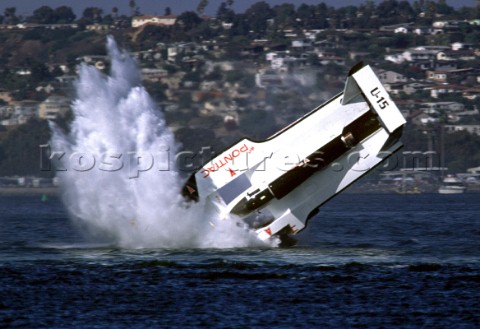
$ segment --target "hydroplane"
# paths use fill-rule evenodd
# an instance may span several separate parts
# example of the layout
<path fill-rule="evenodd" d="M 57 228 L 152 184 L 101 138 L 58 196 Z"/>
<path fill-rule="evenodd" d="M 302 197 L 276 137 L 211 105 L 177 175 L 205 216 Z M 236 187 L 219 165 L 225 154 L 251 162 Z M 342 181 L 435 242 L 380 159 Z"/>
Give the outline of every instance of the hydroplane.
<path fill-rule="evenodd" d="M 359 63 L 350 70 L 343 91 L 262 142 L 244 138 L 206 163 L 192 174 L 183 187 L 182 194 L 189 201 L 203 203 L 208 210 L 221 218 L 237 217 L 255 231 L 260 240 L 266 240 L 275 236 L 286 242 L 306 227 L 309 220 L 318 213 L 321 206 L 380 164 L 402 147 L 400 139 L 405 122 L 404 117 L 370 66 Z"/>

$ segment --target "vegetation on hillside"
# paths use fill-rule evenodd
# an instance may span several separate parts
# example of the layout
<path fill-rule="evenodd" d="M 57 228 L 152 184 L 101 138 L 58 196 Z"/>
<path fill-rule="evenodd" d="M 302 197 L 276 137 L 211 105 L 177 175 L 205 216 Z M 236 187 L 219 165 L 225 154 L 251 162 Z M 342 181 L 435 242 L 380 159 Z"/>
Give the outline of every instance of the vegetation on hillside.
<path fill-rule="evenodd" d="M 214 81 L 220 85 L 235 84 L 250 93 L 255 89 L 253 74 L 247 68 L 252 65 L 261 65 L 265 54 L 256 52 L 255 44 L 268 40 L 268 49 L 285 49 L 292 42 L 285 32 L 299 36 L 306 30 L 321 30 L 317 35 L 317 41 L 323 40 L 342 46 L 335 49 L 336 55 L 346 58 L 350 50 L 368 51 L 373 64 L 382 68 L 401 72 L 409 78 L 421 79 L 425 74 L 409 64 L 386 64 L 383 59 L 388 50 L 424 45 L 447 45 L 459 41 L 471 43 L 478 47 L 480 43 L 480 25 L 466 23 L 480 17 L 479 8 L 453 8 L 444 0 L 418 0 L 411 3 L 405 0 L 385 0 L 378 4 L 370 0 L 357 5 L 338 8 L 321 3 L 313 5 L 284 4 L 271 6 L 265 1 L 256 2 L 243 13 L 233 11 L 233 0 L 221 2 L 214 18 L 202 16 L 209 1 L 198 1 L 198 7 L 178 15 L 174 26 L 148 25 L 138 29 L 130 28 L 133 15 L 144 14 L 134 1 L 129 1 L 132 16 L 120 15 L 116 6 L 109 11 L 95 7 L 86 8 L 78 18 L 69 6 L 54 8 L 42 5 L 29 16 L 21 17 L 15 7 L 7 8 L 0 17 L 0 24 L 77 24 L 56 29 L 0 29 L 0 89 L 11 91 L 15 99 L 45 100 L 47 94 L 37 86 L 52 83 L 64 73 L 58 66 L 66 66 L 73 75 L 82 56 L 90 55 L 105 56 L 105 32 L 86 30 L 90 24 L 105 24 L 111 27 L 108 33 L 113 34 L 121 46 L 133 51 L 145 51 L 163 43 L 212 41 L 212 47 L 220 47 L 224 51 L 216 58 L 207 49 L 201 53 L 204 59 L 194 65 L 180 61 L 168 62 L 166 50 L 161 50 L 161 63 L 143 63 L 145 67 L 161 67 L 171 74 L 182 72 L 181 85 L 186 91 L 177 103 L 182 110 L 166 113 L 167 121 L 183 124 L 176 134 L 183 147 L 194 150 L 209 145 L 218 150 L 243 135 L 256 139 L 266 138 L 284 125 L 312 109 L 315 102 L 307 99 L 308 94 L 297 85 L 282 93 L 269 93 L 265 98 L 264 108 L 270 107 L 274 110 L 253 109 L 254 97 L 237 100 L 237 105 L 245 109 L 239 114 L 238 127 L 230 125 L 228 137 L 218 138 L 214 130 L 225 123 L 219 115 L 204 119 L 192 105 L 192 90 L 204 81 Z M 48 142 L 50 134 L 46 121 L 32 120 L 14 130 L 0 132 L 0 176 L 19 174 L 49 175 L 39 172 L 39 145 Z M 446 164 L 454 171 L 461 171 L 480 164 L 480 137 L 464 133 L 456 133 L 448 136 L 444 145 L 447 151 Z M 407 34 L 377 33 L 382 26 L 408 22 L 420 26 L 431 26 L 434 20 L 463 20 L 456 29 L 436 36 Z M 343 78 L 354 60 L 347 59 L 346 67 L 335 65 L 322 65 L 315 56 L 307 59 L 308 65 L 319 70 L 315 90 L 341 91 Z M 428 150 L 428 141 L 424 133 L 408 126 L 404 138 L 407 150 Z M 206 60 L 240 60 L 245 62 L 245 68 L 224 72 L 216 68 L 207 68 Z M 165 101 L 168 88 L 164 83 L 150 83 L 144 84 L 157 102 Z M 447 96 L 439 99 L 461 101 L 471 108 L 480 106 L 480 100 L 470 102 L 455 96 Z M 479 60 L 464 63 L 464 67 L 480 67 Z M 20 70 L 31 71 L 30 75 L 19 75 Z M 416 97 L 426 98 L 427 94 L 419 93 Z M 173 14 L 167 6 L 165 15 Z M 190 122 L 195 122 L 195 127 L 187 127 Z"/>

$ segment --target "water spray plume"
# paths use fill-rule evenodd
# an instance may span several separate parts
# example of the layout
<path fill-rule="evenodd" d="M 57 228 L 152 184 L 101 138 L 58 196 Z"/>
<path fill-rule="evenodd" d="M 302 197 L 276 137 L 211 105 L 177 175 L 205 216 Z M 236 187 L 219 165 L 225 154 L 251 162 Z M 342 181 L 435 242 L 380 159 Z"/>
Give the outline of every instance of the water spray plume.
<path fill-rule="evenodd" d="M 173 134 L 168 128 L 163 115 L 142 85 L 136 63 L 127 52 L 119 49 L 112 37 L 108 37 L 107 48 L 111 63 L 111 74 L 106 76 L 93 67 L 85 64 L 79 65 L 79 77 L 76 83 L 77 96 L 72 106 L 74 117 L 68 133 L 53 124 L 51 126 L 53 133 L 51 144 L 53 149 L 62 151 L 68 156 L 89 154 L 92 158 L 86 159 L 80 157 L 79 162 L 86 170 L 69 170 L 58 172 L 64 203 L 72 219 L 94 238 L 128 248 L 224 248 L 254 246 L 260 243 L 253 233 L 238 226 L 235 220 L 222 220 L 206 215 L 202 204 L 194 204 L 186 207 L 179 192 L 183 182 L 175 168 L 171 154 L 175 154 L 177 147 Z M 100 167 L 97 159 L 105 159 Z"/>

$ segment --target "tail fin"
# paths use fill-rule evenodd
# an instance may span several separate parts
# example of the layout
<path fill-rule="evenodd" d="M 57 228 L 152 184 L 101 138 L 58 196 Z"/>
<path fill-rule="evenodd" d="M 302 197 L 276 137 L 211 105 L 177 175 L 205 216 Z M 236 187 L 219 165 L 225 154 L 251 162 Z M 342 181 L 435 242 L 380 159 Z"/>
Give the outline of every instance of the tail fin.
<path fill-rule="evenodd" d="M 363 94 L 370 104 L 372 108 L 379 117 L 383 127 L 390 133 L 392 133 L 405 124 L 405 120 L 403 116 L 373 71 L 370 66 L 363 66 L 363 63 L 359 63 L 351 70 L 345 86 L 342 104 L 343 105 L 353 102 L 358 95 Z"/>

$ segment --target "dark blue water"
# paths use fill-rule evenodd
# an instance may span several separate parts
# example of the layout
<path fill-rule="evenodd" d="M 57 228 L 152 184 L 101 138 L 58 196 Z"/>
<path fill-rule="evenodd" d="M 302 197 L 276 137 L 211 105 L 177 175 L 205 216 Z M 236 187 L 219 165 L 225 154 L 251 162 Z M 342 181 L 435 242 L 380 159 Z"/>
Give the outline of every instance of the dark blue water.
<path fill-rule="evenodd" d="M 59 201 L 54 198 L 42 203 L 39 197 L 1 197 L 0 202 L 0 327 L 55 328 L 314 328 L 480 328 L 480 194 L 469 194 L 453 196 L 432 195 L 369 195 L 343 194 L 330 202 L 300 235 L 298 245 L 288 249 L 168 250 L 162 249 L 128 250 L 92 243 L 77 233 L 69 221 Z"/>

